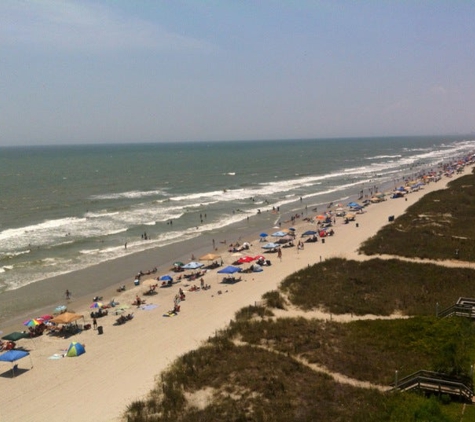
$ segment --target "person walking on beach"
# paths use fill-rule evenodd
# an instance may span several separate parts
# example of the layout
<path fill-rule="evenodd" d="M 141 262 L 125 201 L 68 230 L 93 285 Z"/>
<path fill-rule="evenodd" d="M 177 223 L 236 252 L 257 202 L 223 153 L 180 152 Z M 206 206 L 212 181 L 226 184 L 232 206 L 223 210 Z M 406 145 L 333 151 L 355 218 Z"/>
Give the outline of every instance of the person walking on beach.
<path fill-rule="evenodd" d="M 70 300 L 71 298 L 71 292 L 67 289 L 65 293 L 65 296 L 66 300 Z"/>
<path fill-rule="evenodd" d="M 282 252 L 281 248 L 279 248 L 277 254 L 277 255 L 281 262 L 282 262 Z"/>
<path fill-rule="evenodd" d="M 97 321 L 95 317 L 93 317 L 93 329 L 96 330 L 97 328 Z"/>

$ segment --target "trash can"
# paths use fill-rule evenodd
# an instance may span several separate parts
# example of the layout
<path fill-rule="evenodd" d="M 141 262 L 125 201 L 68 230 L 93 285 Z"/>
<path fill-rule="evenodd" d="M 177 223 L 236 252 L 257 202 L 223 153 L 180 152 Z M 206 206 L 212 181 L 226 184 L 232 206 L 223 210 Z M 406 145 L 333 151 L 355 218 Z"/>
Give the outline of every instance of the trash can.
<path fill-rule="evenodd" d="M 389 222 L 393 222 L 394 220 L 394 215 L 390 216 L 389 215 L 388 220 Z"/>
<path fill-rule="evenodd" d="M 134 285 L 137 286 L 139 286 L 140 282 L 140 280 L 139 279 L 135 279 L 134 281 Z"/>
<path fill-rule="evenodd" d="M 356 227 L 358 228 L 359 227 L 359 223 L 356 223 Z"/>
<path fill-rule="evenodd" d="M 323 243 L 325 243 L 325 238 L 322 238 L 321 241 Z"/>
<path fill-rule="evenodd" d="M 98 326 L 97 329 L 99 335 L 102 335 L 103 333 L 103 326 Z"/>

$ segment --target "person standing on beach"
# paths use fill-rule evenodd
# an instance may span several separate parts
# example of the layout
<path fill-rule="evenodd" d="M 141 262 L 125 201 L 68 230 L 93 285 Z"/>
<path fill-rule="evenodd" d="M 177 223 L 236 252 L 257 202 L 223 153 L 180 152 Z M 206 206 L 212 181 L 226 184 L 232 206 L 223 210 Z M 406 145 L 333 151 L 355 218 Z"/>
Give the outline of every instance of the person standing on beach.
<path fill-rule="evenodd" d="M 66 300 L 70 300 L 71 298 L 71 292 L 67 289 L 65 293 Z"/>
<path fill-rule="evenodd" d="M 282 262 L 282 251 L 280 247 L 278 250 L 278 251 L 277 255 L 281 262 Z"/>
<path fill-rule="evenodd" d="M 93 317 L 93 329 L 96 330 L 97 328 L 97 321 L 95 317 Z"/>

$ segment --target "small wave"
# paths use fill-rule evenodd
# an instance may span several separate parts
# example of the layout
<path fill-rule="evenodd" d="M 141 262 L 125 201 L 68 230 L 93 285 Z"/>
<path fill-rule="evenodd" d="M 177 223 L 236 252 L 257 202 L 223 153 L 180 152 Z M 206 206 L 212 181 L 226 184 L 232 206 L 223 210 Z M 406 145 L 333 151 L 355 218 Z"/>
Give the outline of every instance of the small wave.
<path fill-rule="evenodd" d="M 164 191 L 160 190 L 153 190 L 149 191 L 132 191 L 116 193 L 104 194 L 97 195 L 93 195 L 88 199 L 95 200 L 100 200 L 123 199 L 135 199 L 145 197 L 155 196 L 164 194 Z"/>
<path fill-rule="evenodd" d="M 364 158 L 367 160 L 388 159 L 386 158 L 400 158 L 403 156 L 399 154 L 394 154 L 396 155 L 381 155 L 369 157 Z"/>

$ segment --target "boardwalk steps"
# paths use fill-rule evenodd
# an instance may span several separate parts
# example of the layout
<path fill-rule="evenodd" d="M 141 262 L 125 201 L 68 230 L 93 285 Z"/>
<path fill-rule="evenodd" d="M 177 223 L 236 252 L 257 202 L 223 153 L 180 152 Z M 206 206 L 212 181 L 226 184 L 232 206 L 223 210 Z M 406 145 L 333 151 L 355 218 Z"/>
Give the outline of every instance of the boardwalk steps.
<path fill-rule="evenodd" d="M 475 319 L 475 298 L 468 298 L 460 297 L 455 304 L 437 313 L 437 317 L 442 318 L 455 316 L 466 317 L 466 318 Z"/>
<path fill-rule="evenodd" d="M 472 381 L 467 377 L 452 377 L 436 372 L 421 370 L 402 379 L 391 385 L 393 388 L 389 391 L 420 391 L 429 394 L 445 394 L 465 402 L 471 402 L 474 395 Z"/>

